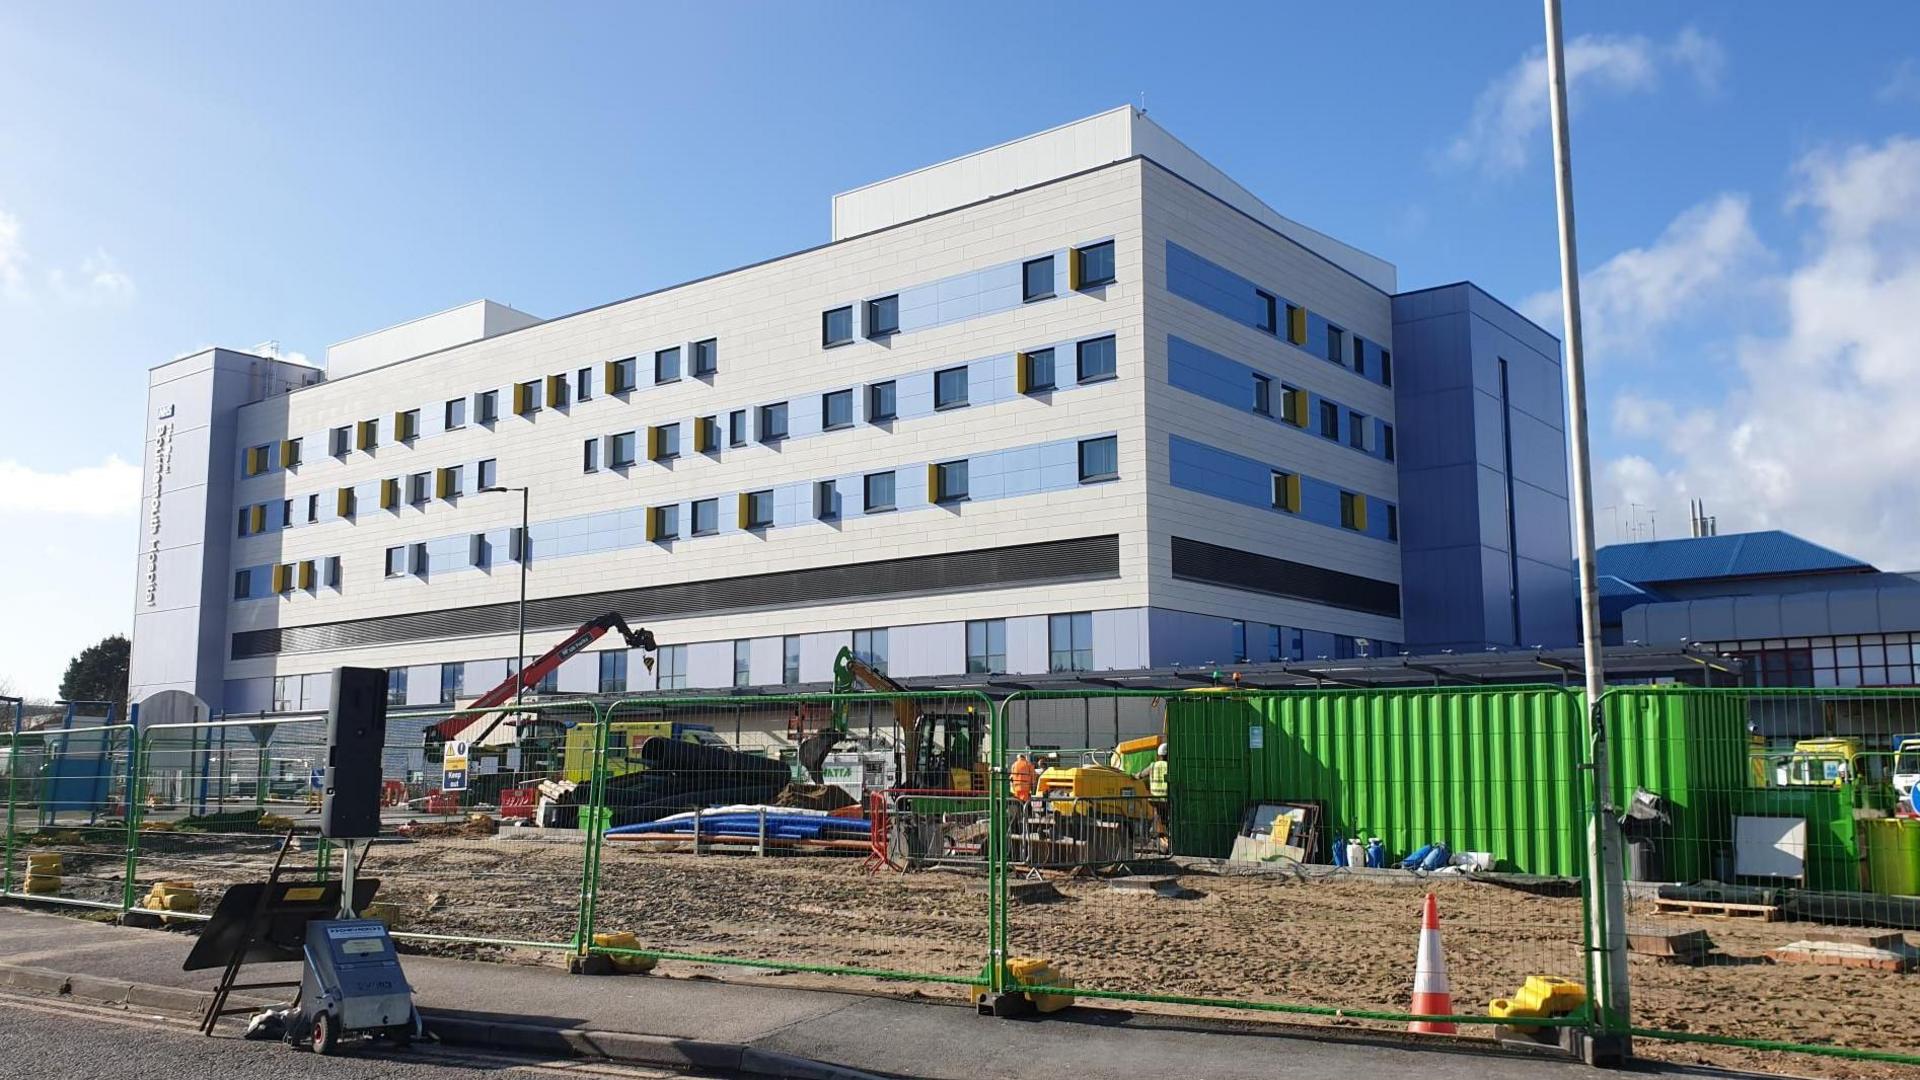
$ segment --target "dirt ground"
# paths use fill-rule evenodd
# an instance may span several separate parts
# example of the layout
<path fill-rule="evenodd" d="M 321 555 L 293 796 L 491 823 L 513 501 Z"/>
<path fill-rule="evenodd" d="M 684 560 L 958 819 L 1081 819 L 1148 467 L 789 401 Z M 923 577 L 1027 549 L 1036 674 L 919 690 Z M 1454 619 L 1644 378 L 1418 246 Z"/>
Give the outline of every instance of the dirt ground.
<path fill-rule="evenodd" d="M 1046 957 L 1081 987 L 1356 1009 L 1408 1010 L 1422 896 L 1429 887 L 1437 894 L 1456 1012 L 1479 1012 L 1534 974 L 1579 977 L 1581 901 L 1461 879 L 1385 885 L 1324 872 L 1302 876 L 1180 873 L 1178 899 L 1120 890 L 1102 878 L 1049 876 L 1059 897 L 1012 907 L 1008 939 L 1012 954 Z M 836 965 L 942 976 L 977 975 L 987 947 L 987 898 L 981 879 L 960 872 L 867 873 L 858 858 L 768 858 L 652 853 L 610 842 L 603 858 L 597 929 L 634 931 L 648 948 L 748 961 L 745 966 L 663 960 L 660 975 L 858 987 L 883 993 L 959 997 L 965 989 L 938 983 L 772 971 L 751 961 Z M 1637 910 L 1629 916 L 1634 932 L 1706 929 L 1716 945 L 1716 963 L 1703 967 L 1672 966 L 1637 956 L 1633 962 L 1632 1008 L 1638 1025 L 1676 1031 L 1829 1044 L 1919 1054 L 1920 975 L 1773 963 L 1765 952 L 1804 936 L 1805 924 L 1678 918 Z M 528 840 L 508 832 L 497 838 L 381 845 L 364 864 L 398 930 L 533 943 L 565 943 L 574 932 L 582 862 L 579 844 Z M 223 883 L 264 876 L 273 844 L 210 837 L 172 839 L 141 859 L 140 880 L 195 879 L 209 902 Z M 1637 1052 L 1664 1060 L 1839 1078 L 1910 1076 L 1905 1067 L 1642 1039 Z M 67 845 L 73 880 L 117 893 L 120 854 L 107 845 Z M 1386 1026 L 1350 1019 L 1086 1000 L 1085 1005 L 1367 1027 Z M 424 949 L 515 962 L 556 963 L 557 953 L 526 947 L 426 943 Z"/>

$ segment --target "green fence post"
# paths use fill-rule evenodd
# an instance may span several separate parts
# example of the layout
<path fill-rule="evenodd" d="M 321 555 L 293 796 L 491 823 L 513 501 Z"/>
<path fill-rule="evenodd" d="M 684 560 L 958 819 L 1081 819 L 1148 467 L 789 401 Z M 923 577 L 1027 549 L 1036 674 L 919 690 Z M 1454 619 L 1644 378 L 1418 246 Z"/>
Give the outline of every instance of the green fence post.
<path fill-rule="evenodd" d="M 129 733 L 129 752 L 131 761 L 128 788 L 125 826 L 127 831 L 122 907 L 122 916 L 132 909 L 136 902 L 139 844 L 144 798 L 145 760 L 145 740 L 140 733 L 135 712 L 134 724 Z"/>
<path fill-rule="evenodd" d="M 579 823 L 584 832 L 583 868 L 577 911 L 578 916 L 573 946 L 578 956 L 586 956 L 591 949 L 597 916 L 596 910 L 600 868 L 600 854 L 603 842 L 602 831 L 603 818 L 609 820 L 606 763 L 610 714 L 594 704 L 594 731 L 591 767 L 589 771 L 590 796 Z"/>
<path fill-rule="evenodd" d="M 1006 756 L 1007 749 L 1006 730 L 1008 707 L 1018 695 L 1017 691 L 996 704 L 991 711 L 989 789 L 990 820 L 989 869 L 989 933 L 987 970 L 988 990 L 996 996 L 1005 992 L 1008 932 L 1006 922 L 1009 905 L 1010 872 L 1007 836 L 1009 821 L 1006 804 L 1010 795 Z"/>
<path fill-rule="evenodd" d="M 10 893 L 13 889 L 13 860 L 15 844 L 16 812 L 15 789 L 20 762 L 19 743 L 23 719 L 23 699 L 17 699 L 13 700 L 14 712 L 8 746 L 7 807 L 4 864 L 0 869 L 0 893 Z"/>

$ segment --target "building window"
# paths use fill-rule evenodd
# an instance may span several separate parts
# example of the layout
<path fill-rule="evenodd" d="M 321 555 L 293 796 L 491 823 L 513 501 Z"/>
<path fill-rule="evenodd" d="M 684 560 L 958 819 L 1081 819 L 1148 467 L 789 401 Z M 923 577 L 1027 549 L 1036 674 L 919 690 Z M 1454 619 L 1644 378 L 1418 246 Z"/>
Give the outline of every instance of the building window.
<path fill-rule="evenodd" d="M 681 375 L 681 351 L 678 346 L 657 351 L 655 357 L 655 384 L 677 381 Z"/>
<path fill-rule="evenodd" d="M 437 475 L 438 497 L 445 499 L 454 499 L 464 494 L 464 471 L 462 466 L 451 466 L 440 469 Z"/>
<path fill-rule="evenodd" d="M 1005 644 L 1006 624 L 1004 619 L 969 621 L 966 625 L 966 672 L 970 674 L 1004 673 L 1006 666 Z"/>
<path fill-rule="evenodd" d="M 598 471 L 600 441 L 597 437 L 583 441 L 583 472 L 590 473 Z"/>
<path fill-rule="evenodd" d="M 1382 349 L 1380 355 L 1380 371 L 1381 381 L 1384 386 L 1391 387 L 1393 383 L 1392 357 L 1390 351 Z"/>
<path fill-rule="evenodd" d="M 1108 336 L 1078 343 L 1077 348 L 1077 378 L 1080 383 L 1099 381 L 1116 377 L 1116 343 L 1114 337 Z"/>
<path fill-rule="evenodd" d="M 377 419 L 358 422 L 357 428 L 356 447 L 363 451 L 371 451 L 377 448 L 379 444 L 379 426 Z"/>
<path fill-rule="evenodd" d="M 1256 289 L 1256 326 L 1267 333 L 1277 333 L 1278 306 L 1276 297 L 1262 290 Z"/>
<path fill-rule="evenodd" d="M 298 467 L 302 462 L 303 439 L 298 438 L 291 438 L 283 441 L 281 468 L 290 469 Z"/>
<path fill-rule="evenodd" d="M 1327 328 L 1327 360 L 1340 365 L 1344 360 L 1345 332 L 1341 329 L 1330 324 Z"/>
<path fill-rule="evenodd" d="M 1117 479 L 1117 436 L 1106 436 L 1080 441 L 1078 450 L 1080 483 L 1085 483 Z"/>
<path fill-rule="evenodd" d="M 1335 634 L 1333 659 L 1353 659 L 1356 655 L 1356 648 L 1357 642 L 1355 638 L 1349 635 Z"/>
<path fill-rule="evenodd" d="M 610 468 L 620 469 L 632 466 L 635 461 L 636 434 L 632 432 L 625 432 L 609 436 L 609 446 L 607 452 L 607 461 Z"/>
<path fill-rule="evenodd" d="M 786 402 L 759 406 L 758 425 L 758 438 L 761 443 L 771 443 L 785 439 L 788 435 L 788 408 Z"/>
<path fill-rule="evenodd" d="M 444 705 L 453 703 L 463 695 L 464 663 L 442 663 L 440 673 L 440 689 L 439 702 Z"/>
<path fill-rule="evenodd" d="M 1343 491 L 1340 494 L 1340 522 L 1342 527 L 1364 532 L 1366 525 L 1365 496 L 1356 493 Z"/>
<path fill-rule="evenodd" d="M 446 401 L 443 410 L 443 429 L 448 430 L 456 430 L 465 426 L 467 407 L 467 400 L 463 397 Z"/>
<path fill-rule="evenodd" d="M 419 410 L 415 409 L 397 413 L 395 419 L 395 441 L 404 443 L 411 442 L 417 438 L 419 422 Z"/>
<path fill-rule="evenodd" d="M 1339 427 L 1340 411 L 1338 406 L 1331 402 L 1322 400 L 1320 404 L 1320 429 L 1319 434 L 1326 439 L 1338 441 L 1339 437 Z"/>
<path fill-rule="evenodd" d="M 695 419 L 696 452 L 715 455 L 720 449 L 720 437 L 717 416 L 706 416 Z"/>
<path fill-rule="evenodd" d="M 1386 539 L 1398 541 L 1398 521 L 1397 506 L 1388 503 L 1385 508 L 1385 523 Z"/>
<path fill-rule="evenodd" d="M 1023 264 L 1023 303 L 1054 297 L 1054 278 L 1053 257 L 1050 255 L 1027 261 Z"/>
<path fill-rule="evenodd" d="M 498 392 L 489 390 L 476 396 L 475 412 L 476 422 L 484 424 L 491 424 L 497 421 L 498 415 Z"/>
<path fill-rule="evenodd" d="M 746 445 L 749 440 L 746 410 L 734 410 L 729 415 L 729 437 L 730 445 L 737 447 Z"/>
<path fill-rule="evenodd" d="M 1272 380 L 1267 376 L 1259 374 L 1253 374 L 1253 408 L 1256 413 L 1271 416 L 1271 390 Z"/>
<path fill-rule="evenodd" d="M 525 564 L 532 562 L 529 539 L 525 530 L 519 527 L 514 527 L 508 532 L 509 546 L 509 560 L 514 563 Z"/>
<path fill-rule="evenodd" d="M 384 571 L 385 578 L 393 578 L 403 576 L 405 572 L 406 549 L 403 545 L 385 548 Z"/>
<path fill-rule="evenodd" d="M 834 521 L 840 517 L 840 497 L 836 481 L 826 480 L 817 482 L 815 489 L 815 515 L 817 520 L 826 521 Z"/>
<path fill-rule="evenodd" d="M 773 493 L 770 489 L 746 493 L 743 498 L 745 512 L 743 518 L 742 527 L 748 529 L 762 529 L 770 527 L 773 522 Z"/>
<path fill-rule="evenodd" d="M 692 374 L 697 377 L 713 375 L 717 373 L 717 339 L 710 338 L 695 342 L 691 346 Z"/>
<path fill-rule="evenodd" d="M 1352 335 L 1352 356 L 1353 370 L 1358 374 L 1364 375 L 1366 371 L 1365 354 L 1365 341 L 1357 335 Z"/>
<path fill-rule="evenodd" d="M 899 327 L 898 312 L 898 295 L 892 295 L 866 301 L 866 336 L 871 339 L 888 336 L 898 332 Z"/>
<path fill-rule="evenodd" d="M 388 669 L 388 680 L 387 701 L 390 706 L 403 706 L 407 704 L 407 681 L 408 669 L 404 667 L 396 667 Z"/>
<path fill-rule="evenodd" d="M 1273 508 L 1296 514 L 1300 509 L 1300 479 L 1297 474 L 1276 470 L 1271 471 L 1272 503 Z"/>
<path fill-rule="evenodd" d="M 636 389 L 636 358 L 630 357 L 608 363 L 606 377 L 607 392 L 611 394 L 624 394 Z"/>
<path fill-rule="evenodd" d="M 429 556 L 427 543 L 422 542 L 411 544 L 411 571 L 418 576 L 425 576 L 429 569 Z"/>
<path fill-rule="evenodd" d="M 529 416 L 541 410 L 539 379 L 525 382 L 514 385 L 514 414 L 521 416 Z"/>
<path fill-rule="evenodd" d="M 650 459 L 656 461 L 671 461 L 680 455 L 680 426 L 677 422 L 658 426 L 650 429 Z"/>
<path fill-rule="evenodd" d="M 624 693 L 627 689 L 629 655 L 623 648 L 599 652 L 598 657 L 599 668 L 598 677 L 598 688 L 600 694 L 613 694 Z"/>
<path fill-rule="evenodd" d="M 324 581 L 325 585 L 330 588 L 338 589 L 342 586 L 343 578 L 341 555 L 328 556 L 325 564 Z"/>
<path fill-rule="evenodd" d="M 823 337 L 823 347 L 829 348 L 849 343 L 853 340 L 852 309 L 849 305 L 824 312 L 822 317 Z"/>
<path fill-rule="evenodd" d="M 299 681 L 299 676 L 277 676 L 273 679 L 271 708 L 275 712 L 292 711 L 296 705 L 292 692 L 293 688 Z"/>
<path fill-rule="evenodd" d="M 477 464 L 477 487 L 482 488 L 497 487 L 497 459 L 484 459 Z"/>
<path fill-rule="evenodd" d="M 244 569 L 236 572 L 234 579 L 234 585 L 233 598 L 237 600 L 249 598 L 251 593 L 251 582 L 252 574 L 251 570 Z"/>
<path fill-rule="evenodd" d="M 1246 623 L 1241 620 L 1232 620 L 1231 625 L 1231 642 L 1232 662 L 1238 664 L 1248 662 L 1247 631 Z"/>
<path fill-rule="evenodd" d="M 346 426 L 331 428 L 329 447 L 330 453 L 337 458 L 341 458 L 347 455 L 350 449 L 350 428 Z"/>
<path fill-rule="evenodd" d="M 570 384 L 566 375 L 562 374 L 549 375 L 545 381 L 545 403 L 549 406 L 555 408 L 567 407 Z"/>
<path fill-rule="evenodd" d="M 1357 411 L 1348 409 L 1348 418 L 1347 441 L 1352 448 L 1366 450 L 1365 439 L 1366 417 Z"/>
<path fill-rule="evenodd" d="M 822 429 L 827 430 L 835 430 L 852 426 L 853 420 L 852 412 L 853 404 L 851 389 L 832 392 L 822 395 Z"/>
<path fill-rule="evenodd" d="M 1293 304 L 1285 304 L 1287 322 L 1287 340 L 1296 346 L 1304 346 L 1307 341 L 1307 331 L 1308 325 L 1307 314 L 1304 308 Z"/>
<path fill-rule="evenodd" d="M 1268 635 L 1268 658 L 1273 661 L 1295 661 L 1304 660 L 1304 633 L 1301 629 L 1270 625 Z"/>
<path fill-rule="evenodd" d="M 870 385 L 867 389 L 867 420 L 871 423 L 890 421 L 896 418 L 896 384 L 892 380 Z"/>
<path fill-rule="evenodd" d="M 891 471 L 869 474 L 864 479 L 864 510 L 868 513 L 889 511 L 895 509 L 895 474 Z"/>
<path fill-rule="evenodd" d="M 671 541 L 679 538 L 679 508 L 677 504 L 668 504 L 651 508 L 649 512 L 650 518 L 650 539 L 657 541 Z"/>
<path fill-rule="evenodd" d="M 1020 383 L 1019 392 L 1030 393 L 1054 390 L 1056 385 L 1054 350 L 1049 348 L 1021 354 L 1016 358 L 1019 365 L 1018 378 Z"/>
<path fill-rule="evenodd" d="M 315 524 L 318 520 L 320 495 L 317 493 L 308 494 L 306 508 L 306 522 Z"/>
<path fill-rule="evenodd" d="M 1107 241 L 1074 250 L 1078 271 L 1075 289 L 1085 289 L 1106 285 L 1115 281 L 1115 267 L 1114 246 L 1112 241 Z"/>
<path fill-rule="evenodd" d="M 575 401 L 584 402 L 592 399 L 592 368 L 584 367 L 576 370 L 574 381 L 574 391 Z"/>
<path fill-rule="evenodd" d="M 1396 460 L 1395 438 L 1393 425 L 1383 423 L 1380 430 L 1381 444 L 1381 452 L 1384 459 L 1388 461 Z"/>
<path fill-rule="evenodd" d="M 711 535 L 717 532 L 718 524 L 718 499 L 695 500 L 691 505 L 690 522 L 690 531 L 693 536 Z"/>
<path fill-rule="evenodd" d="M 933 466 L 933 500 L 937 503 L 950 503 L 966 500 L 968 496 L 968 461 L 963 459 L 957 461 L 938 463 Z"/>
<path fill-rule="evenodd" d="M 964 366 L 937 371 L 935 375 L 934 396 L 934 407 L 938 410 L 962 407 L 968 403 L 968 369 Z"/>
<path fill-rule="evenodd" d="M 751 686 L 751 641 L 746 639 L 738 639 L 733 642 L 733 687 L 742 688 Z"/>
<path fill-rule="evenodd" d="M 856 657 L 882 675 L 886 675 L 888 652 L 888 629 L 855 630 L 852 635 L 852 648 Z"/>
<path fill-rule="evenodd" d="M 658 648 L 656 655 L 656 666 L 658 674 L 658 685 L 661 690 L 684 689 L 687 685 L 687 645 L 663 645 Z"/>
<path fill-rule="evenodd" d="M 407 487 L 409 504 L 417 506 L 424 505 L 429 499 L 429 485 L 430 473 L 420 472 L 408 475 Z"/>
<path fill-rule="evenodd" d="M 1094 666 L 1091 614 L 1085 612 L 1049 616 L 1049 671 L 1056 672 L 1091 671 Z"/>
<path fill-rule="evenodd" d="M 783 659 L 782 682 L 786 685 L 797 685 L 801 678 L 801 638 L 796 635 L 787 635 L 782 639 Z"/>

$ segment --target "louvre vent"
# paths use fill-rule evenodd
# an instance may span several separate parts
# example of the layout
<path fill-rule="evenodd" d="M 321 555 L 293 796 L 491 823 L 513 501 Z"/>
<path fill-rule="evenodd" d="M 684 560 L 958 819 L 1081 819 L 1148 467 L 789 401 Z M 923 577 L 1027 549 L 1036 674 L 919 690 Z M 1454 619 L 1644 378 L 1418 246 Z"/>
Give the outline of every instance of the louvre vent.
<path fill-rule="evenodd" d="M 1392 618 L 1400 618 L 1400 588 L 1392 583 L 1175 536 L 1172 540 L 1172 576 L 1177 579 L 1263 593 Z"/>

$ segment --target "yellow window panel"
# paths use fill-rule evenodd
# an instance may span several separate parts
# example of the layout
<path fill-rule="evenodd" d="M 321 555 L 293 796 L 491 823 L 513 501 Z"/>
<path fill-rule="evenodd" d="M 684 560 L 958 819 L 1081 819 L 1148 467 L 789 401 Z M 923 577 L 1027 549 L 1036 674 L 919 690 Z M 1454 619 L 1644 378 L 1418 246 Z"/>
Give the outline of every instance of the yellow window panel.
<path fill-rule="evenodd" d="M 1020 394 L 1028 393 L 1030 386 L 1029 357 L 1027 353 L 1019 352 L 1016 356 L 1016 392 Z"/>
<path fill-rule="evenodd" d="M 696 442 L 699 447 L 718 447 L 717 426 L 717 420 L 712 417 L 701 417 L 696 420 Z"/>
<path fill-rule="evenodd" d="M 266 508 L 265 504 L 257 504 L 249 508 L 250 522 L 250 532 L 257 534 L 265 531 L 265 522 Z"/>
<path fill-rule="evenodd" d="M 315 565 L 312 560 L 305 560 L 298 564 L 298 575 L 297 579 L 298 587 L 303 590 L 309 590 L 314 587 Z"/>
<path fill-rule="evenodd" d="M 272 591 L 277 594 L 287 592 L 290 587 L 292 566 L 284 564 L 276 564 L 272 569 Z"/>
<path fill-rule="evenodd" d="M 607 394 L 623 392 L 617 377 L 618 367 L 618 361 L 608 361 L 603 363 L 603 374 L 602 385 Z"/>
<path fill-rule="evenodd" d="M 343 518 L 349 518 L 353 516 L 355 509 L 355 500 L 354 489 L 350 487 L 342 487 L 337 490 L 336 501 L 336 515 Z"/>
<path fill-rule="evenodd" d="M 381 480 L 380 499 L 380 505 L 382 509 L 392 509 L 398 506 L 400 498 L 400 485 L 398 479 L 394 478 Z"/>
<path fill-rule="evenodd" d="M 531 384 L 514 384 L 513 407 L 516 415 L 524 415 L 530 411 L 531 392 L 533 388 Z"/>
<path fill-rule="evenodd" d="M 658 426 L 650 426 L 647 431 L 647 455 L 649 460 L 658 460 L 660 456 L 662 439 L 661 430 Z"/>
<path fill-rule="evenodd" d="M 1299 427 L 1305 427 L 1308 406 L 1307 393 L 1303 390 L 1294 389 L 1285 392 L 1283 403 L 1283 419 L 1287 422 Z"/>
<path fill-rule="evenodd" d="M 645 539 L 650 542 L 659 539 L 659 512 L 657 508 L 650 508 L 646 511 L 645 520 Z"/>
<path fill-rule="evenodd" d="M 264 456 L 260 448 L 255 447 L 246 449 L 244 460 L 244 473 L 248 476 L 258 475 L 265 471 Z"/>
<path fill-rule="evenodd" d="M 1363 495 L 1356 495 L 1354 499 L 1354 511 L 1355 529 L 1362 532 L 1366 531 L 1368 526 L 1368 499 Z"/>
<path fill-rule="evenodd" d="M 545 390 L 547 402 L 558 402 L 566 386 L 566 376 L 560 375 L 549 375 L 546 379 Z"/>
<path fill-rule="evenodd" d="M 1075 248 L 1069 251 L 1069 281 L 1070 289 L 1077 290 L 1082 287 L 1083 277 L 1083 262 L 1082 253 L 1079 249 Z"/>
<path fill-rule="evenodd" d="M 448 468 L 439 468 L 436 475 L 436 497 L 443 499 L 449 498 L 451 490 L 452 470 Z"/>
<path fill-rule="evenodd" d="M 926 482 L 927 502 L 932 503 L 938 502 L 940 493 L 938 484 L 939 470 L 938 465 L 930 463 L 927 467 L 926 474 Z"/>
<path fill-rule="evenodd" d="M 1307 340 L 1307 312 L 1303 307 L 1289 304 L 1287 308 L 1288 326 L 1288 337 L 1291 342 L 1297 345 L 1305 345 Z"/>
<path fill-rule="evenodd" d="M 280 455 L 283 468 L 290 468 L 298 465 L 300 461 L 301 440 L 297 439 L 288 439 L 282 441 L 280 445 Z"/>
<path fill-rule="evenodd" d="M 737 497 L 737 522 L 742 529 L 746 528 L 749 520 L 749 494 L 742 492 Z"/>

